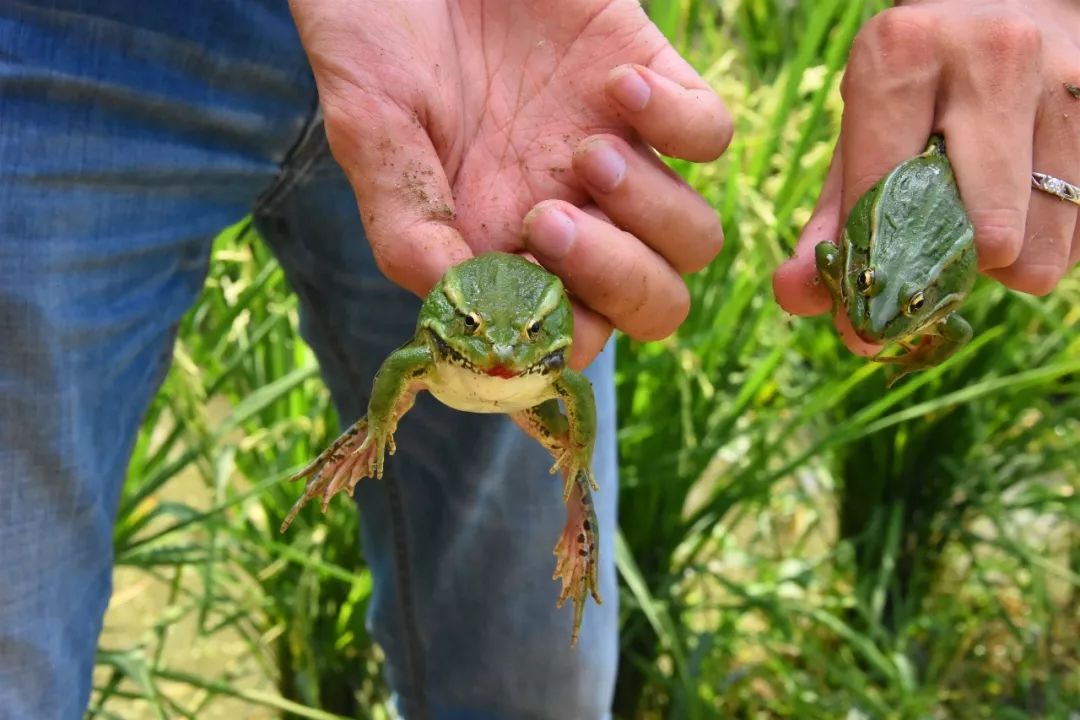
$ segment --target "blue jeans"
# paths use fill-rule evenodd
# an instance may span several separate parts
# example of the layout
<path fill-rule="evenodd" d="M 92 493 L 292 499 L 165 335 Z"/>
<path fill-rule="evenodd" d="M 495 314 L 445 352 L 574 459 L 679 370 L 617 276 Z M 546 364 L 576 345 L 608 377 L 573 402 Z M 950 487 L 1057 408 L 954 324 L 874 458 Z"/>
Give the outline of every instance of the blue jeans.
<path fill-rule="evenodd" d="M 0 719 L 79 719 L 88 699 L 96 643 L 111 588 L 111 535 L 121 482 L 142 414 L 168 368 L 175 326 L 201 289 L 212 237 L 250 211 L 302 301 L 304 334 L 314 348 L 343 420 L 350 422 L 364 410 L 374 370 L 388 351 L 411 335 L 419 301 L 379 276 L 367 247 L 351 190 L 330 156 L 318 117 L 314 84 L 284 0 L 193 0 L 177 3 L 119 0 L 0 0 L 0 543 Z M 603 490 L 595 495 L 603 539 L 600 577 L 604 606 L 588 606 L 579 648 L 569 648 L 571 610 L 556 610 L 552 548 L 563 522 L 560 482 L 547 474 L 547 455 L 503 416 L 457 414 L 425 395 L 402 423 L 388 481 L 362 483 L 358 490 L 366 558 L 376 578 L 369 626 L 386 653 L 388 676 L 406 718 L 606 718 L 617 664 L 617 597 L 613 559 L 616 495 L 613 377 L 610 349 L 591 368 L 601 422 L 594 467 Z"/>

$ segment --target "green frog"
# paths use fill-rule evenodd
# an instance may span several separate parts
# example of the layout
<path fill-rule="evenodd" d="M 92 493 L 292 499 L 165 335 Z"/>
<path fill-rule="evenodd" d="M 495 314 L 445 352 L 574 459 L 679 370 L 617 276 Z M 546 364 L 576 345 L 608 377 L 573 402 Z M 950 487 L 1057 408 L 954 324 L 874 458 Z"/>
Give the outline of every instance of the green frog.
<path fill-rule="evenodd" d="M 956 311 L 971 291 L 978 272 L 973 228 L 963 206 L 942 137 L 934 135 L 923 153 L 902 163 L 869 189 L 856 203 L 845 223 L 838 246 L 826 241 L 818 244 L 815 250 L 818 273 L 835 300 L 835 311 L 845 310 L 857 335 L 865 341 L 877 344 L 898 343 L 905 352 L 889 356 L 879 353 L 874 360 L 900 365 L 900 372 L 890 379 L 889 386 L 910 372 L 938 365 L 972 339 L 972 328 Z"/>
<path fill-rule="evenodd" d="M 596 426 L 595 402 L 590 381 L 567 366 L 573 338 L 573 311 L 560 279 L 519 255 L 491 251 L 453 266 L 430 291 L 420 309 L 414 337 L 387 357 L 376 374 L 366 416 L 359 420 L 290 481 L 307 478 L 306 489 L 280 526 L 283 533 L 308 500 L 320 495 L 324 513 L 332 496 L 344 490 L 351 496 L 359 479 L 382 477 L 385 452 L 395 453 L 394 434 L 398 422 L 412 406 L 417 393 L 426 390 L 451 408 L 476 413 L 505 413 L 554 457 L 553 474 L 561 471 L 568 519 L 554 551 L 557 558 L 554 579 L 562 579 L 558 608 L 569 598 L 575 603 L 571 644 L 578 640 L 584 605 L 589 594 L 600 604 L 597 573 L 598 526 L 590 492 L 598 490 L 591 468 Z"/>

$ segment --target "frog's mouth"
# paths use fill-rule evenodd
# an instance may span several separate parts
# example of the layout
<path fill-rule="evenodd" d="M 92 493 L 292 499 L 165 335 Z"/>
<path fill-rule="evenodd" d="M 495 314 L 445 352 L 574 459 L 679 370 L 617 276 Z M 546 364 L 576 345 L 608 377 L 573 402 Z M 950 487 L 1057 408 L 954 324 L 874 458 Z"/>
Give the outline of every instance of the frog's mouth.
<path fill-rule="evenodd" d="M 536 374 L 544 375 L 561 370 L 565 367 L 565 356 L 563 350 L 556 350 L 544 357 L 536 363 L 522 370 L 516 370 L 499 363 L 487 368 L 481 368 L 480 372 L 488 376 L 509 379 Z"/>
<path fill-rule="evenodd" d="M 521 373 L 505 366 L 497 364 L 485 370 L 483 373 L 489 376 L 507 379 L 513 378 L 519 376 Z"/>
<path fill-rule="evenodd" d="M 487 367 L 479 366 L 459 353 L 434 332 L 429 333 L 435 345 L 439 357 L 444 360 L 480 375 L 505 379 L 512 379 L 528 375 L 539 374 L 544 375 L 562 370 L 566 364 L 564 348 L 556 349 L 535 363 L 523 369 L 517 369 L 501 363 L 496 363 Z"/>

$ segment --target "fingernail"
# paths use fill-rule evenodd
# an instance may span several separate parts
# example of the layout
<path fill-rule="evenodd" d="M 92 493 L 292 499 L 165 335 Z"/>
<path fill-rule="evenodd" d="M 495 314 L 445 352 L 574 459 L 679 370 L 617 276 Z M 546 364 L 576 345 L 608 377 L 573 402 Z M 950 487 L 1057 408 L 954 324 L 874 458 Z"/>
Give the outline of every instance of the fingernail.
<path fill-rule="evenodd" d="M 528 237 L 529 248 L 546 259 L 559 260 L 566 256 L 572 246 L 576 231 L 576 227 L 572 219 L 564 212 L 556 207 L 542 205 L 533 209 L 526 217 L 524 222 Z"/>
<path fill-rule="evenodd" d="M 633 112 L 638 112 L 644 109 L 651 96 L 651 88 L 638 71 L 633 66 L 615 69 L 610 85 L 610 90 L 613 96 L 623 107 Z"/>
<path fill-rule="evenodd" d="M 622 156 L 607 142 L 597 140 L 587 144 L 582 153 L 582 168 L 586 181 L 595 188 L 604 192 L 613 191 L 621 182 L 626 172 L 626 163 Z"/>

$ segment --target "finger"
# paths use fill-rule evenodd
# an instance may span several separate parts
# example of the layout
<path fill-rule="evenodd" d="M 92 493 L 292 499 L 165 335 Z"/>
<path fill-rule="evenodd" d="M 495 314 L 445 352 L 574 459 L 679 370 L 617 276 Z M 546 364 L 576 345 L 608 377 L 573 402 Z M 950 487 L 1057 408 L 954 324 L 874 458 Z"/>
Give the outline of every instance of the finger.
<path fill-rule="evenodd" d="M 472 256 L 470 248 L 452 224 L 455 216 L 453 196 L 442 164 L 425 129 L 417 123 L 414 115 L 398 105 L 369 94 L 356 97 L 346 108 L 332 99 L 323 101 L 327 134 L 334 157 L 343 168 L 356 194 L 368 240 L 379 268 L 392 281 L 422 297 L 451 266 Z"/>
<path fill-rule="evenodd" d="M 606 91 L 620 111 L 621 117 L 634 128 L 644 141 L 665 155 L 693 161 L 711 161 L 720 156 L 729 144 L 732 133 L 732 121 L 723 103 L 713 90 L 668 45 L 648 67 L 636 64 L 618 66 L 610 72 L 606 85 Z"/>
<path fill-rule="evenodd" d="M 573 167 L 597 205 L 615 225 L 631 233 L 658 253 L 681 274 L 700 270 L 713 260 L 723 246 L 723 233 L 718 214 L 693 188 L 672 171 L 648 148 L 633 149 L 627 142 L 611 134 L 588 138 L 580 144 L 573 158 Z"/>
<path fill-rule="evenodd" d="M 1027 212 L 1023 244 L 1014 263 L 1007 267 L 986 272 L 1010 288 L 1035 295 L 1043 295 L 1053 290 L 1069 268 L 1074 235 L 1077 229 L 1078 207 L 1041 190 L 1029 189 L 1030 201 Z M 1080 131 L 1075 128 L 1068 111 L 1072 109 L 1063 102 L 1066 98 L 1071 103 L 1076 101 L 1062 91 L 1058 82 L 1044 92 L 1042 104 L 1036 120 L 1033 156 L 1035 170 L 1070 182 L 1075 181 L 1080 158 Z"/>
<path fill-rule="evenodd" d="M 613 325 L 607 318 L 590 309 L 580 301 L 572 298 L 572 303 L 574 314 L 574 339 L 569 363 L 571 368 L 579 371 L 584 369 L 604 348 L 613 330 Z"/>
<path fill-rule="evenodd" d="M 1072 246 L 1068 262 L 1068 268 L 1070 269 L 1076 266 L 1079 261 L 1080 263 L 1080 223 L 1079 221 L 1072 241 Z"/>
<path fill-rule="evenodd" d="M 524 222 L 526 247 L 547 269 L 562 278 L 568 290 L 586 306 L 609 319 L 614 325 L 636 339 L 653 340 L 665 337 L 675 330 L 687 315 L 689 308 L 689 293 L 680 276 L 664 259 L 632 235 L 563 201 L 549 200 L 539 204 L 530 211 Z"/>
<path fill-rule="evenodd" d="M 858 336 L 846 312 L 839 312 L 834 317 L 834 327 L 845 346 L 855 354 L 866 357 L 876 355 L 884 346 L 865 341 Z"/>
<path fill-rule="evenodd" d="M 976 33 L 953 39 L 946 52 L 957 59 L 952 65 L 949 86 L 943 97 L 940 124 L 945 134 L 947 152 L 954 169 L 961 197 L 973 226 L 980 269 L 989 270 L 1008 267 L 1016 261 L 1022 249 L 1031 191 L 1030 182 L 1035 116 L 1041 86 L 1038 75 L 1038 35 L 1019 20 L 1007 20 L 976 26 Z"/>
<path fill-rule="evenodd" d="M 823 241 L 836 242 L 841 224 L 840 215 L 842 168 L 842 144 L 838 143 L 820 195 L 814 211 L 799 237 L 793 256 L 780 265 L 773 275 L 773 290 L 778 304 L 786 311 L 800 316 L 815 315 L 826 312 L 832 307 L 833 299 L 827 289 L 821 282 L 815 259 L 815 247 Z"/>
<path fill-rule="evenodd" d="M 844 109 L 840 138 L 843 157 L 842 188 L 840 218 L 846 219 L 856 201 L 881 178 L 903 161 L 921 152 L 925 147 L 934 123 L 935 99 L 941 68 L 937 46 L 934 14 L 921 7 L 895 7 L 878 14 L 866 23 L 854 40 L 842 86 Z"/>

